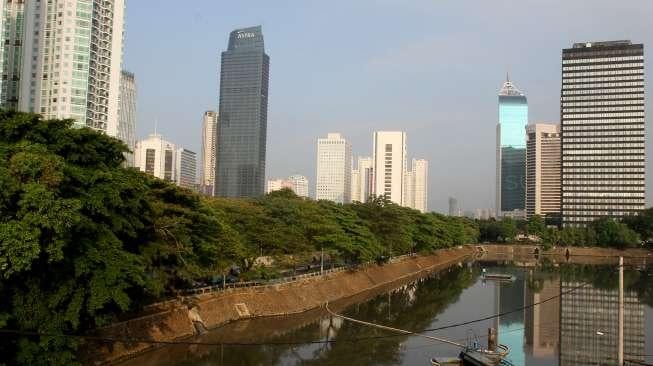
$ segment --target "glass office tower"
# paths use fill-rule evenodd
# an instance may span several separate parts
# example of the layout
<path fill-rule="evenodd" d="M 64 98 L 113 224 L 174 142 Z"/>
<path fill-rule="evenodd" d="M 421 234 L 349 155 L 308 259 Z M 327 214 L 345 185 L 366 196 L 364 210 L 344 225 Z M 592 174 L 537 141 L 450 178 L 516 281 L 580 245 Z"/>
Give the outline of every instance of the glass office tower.
<path fill-rule="evenodd" d="M 256 197 L 264 194 L 265 184 L 265 173 L 269 64 L 269 56 L 265 54 L 264 43 L 261 26 L 238 29 L 231 32 L 227 51 L 222 52 L 220 78 L 219 119 L 216 167 L 216 180 L 215 195 L 223 197 Z"/>
<path fill-rule="evenodd" d="M 496 207 L 498 216 L 523 216 L 525 207 L 525 169 L 526 147 L 525 130 L 528 120 L 528 108 L 526 96 L 507 78 L 499 92 L 498 98 L 499 106 L 499 121 L 497 125 L 497 178 Z"/>

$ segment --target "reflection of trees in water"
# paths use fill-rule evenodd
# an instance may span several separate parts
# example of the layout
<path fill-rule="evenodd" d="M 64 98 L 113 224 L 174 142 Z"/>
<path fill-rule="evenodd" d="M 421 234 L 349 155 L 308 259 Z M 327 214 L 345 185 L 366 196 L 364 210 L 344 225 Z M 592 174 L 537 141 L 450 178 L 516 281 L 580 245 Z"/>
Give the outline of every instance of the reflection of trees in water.
<path fill-rule="evenodd" d="M 455 267 L 448 271 L 439 273 L 438 278 L 434 277 L 417 281 L 399 288 L 388 294 L 381 295 L 368 302 L 353 306 L 346 311 L 345 315 L 358 319 L 410 330 L 420 330 L 428 327 L 436 316 L 449 305 L 456 302 L 463 290 L 471 285 L 479 272 L 473 273 L 466 269 Z M 386 331 L 345 321 L 338 332 L 336 340 L 325 352 L 316 353 L 314 359 L 300 362 L 299 365 L 367 365 L 371 364 L 386 365 L 398 364 L 401 360 L 401 343 L 409 336 L 396 336 L 364 341 L 351 342 L 346 340 L 350 339 L 394 335 Z"/>

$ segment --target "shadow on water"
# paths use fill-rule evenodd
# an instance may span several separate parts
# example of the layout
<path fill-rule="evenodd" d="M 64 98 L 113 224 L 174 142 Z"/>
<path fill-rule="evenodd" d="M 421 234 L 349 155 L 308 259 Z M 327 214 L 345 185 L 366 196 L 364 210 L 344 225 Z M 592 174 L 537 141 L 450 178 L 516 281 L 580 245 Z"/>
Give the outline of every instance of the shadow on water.
<path fill-rule="evenodd" d="M 618 283 L 615 266 L 559 265 L 541 261 L 537 267 L 528 268 L 482 263 L 490 271 L 514 274 L 515 282 L 499 284 L 480 280 L 481 264 L 455 266 L 428 277 L 363 294 L 329 305 L 336 311 L 353 318 L 409 330 L 423 330 L 493 314 L 511 312 L 499 318 L 441 331 L 432 334 L 464 342 L 470 330 L 474 331 L 484 343 L 488 326 L 499 328 L 499 342 L 511 346 L 511 361 L 516 365 L 583 365 L 599 358 L 608 363 L 613 358 L 616 308 L 615 300 Z M 401 335 L 344 321 L 330 316 L 322 308 L 293 316 L 244 320 L 225 325 L 193 340 L 208 343 L 263 343 L 255 346 L 168 346 L 148 352 L 121 365 L 350 365 L 400 365 L 427 364 L 432 355 L 455 356 L 458 350 L 450 346 L 435 344 L 413 336 Z M 653 334 L 645 334 L 645 313 L 651 313 L 653 286 L 651 267 L 642 270 L 626 272 L 626 312 L 631 317 L 626 323 L 626 339 L 632 359 L 646 360 L 638 355 L 652 352 L 645 339 Z M 587 284 L 579 290 L 566 293 L 580 284 Z M 286 342 L 299 344 L 269 344 Z M 593 308 L 595 312 L 588 312 L 587 307 Z M 596 336 L 598 330 L 604 336 Z M 545 300 L 541 305 L 531 306 Z"/>

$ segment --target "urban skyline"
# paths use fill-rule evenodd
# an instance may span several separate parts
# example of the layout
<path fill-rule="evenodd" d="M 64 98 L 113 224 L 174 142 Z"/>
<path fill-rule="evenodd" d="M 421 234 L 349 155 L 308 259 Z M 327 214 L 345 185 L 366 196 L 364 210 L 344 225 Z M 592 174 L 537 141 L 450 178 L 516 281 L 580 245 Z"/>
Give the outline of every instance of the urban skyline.
<path fill-rule="evenodd" d="M 145 137 L 151 131 L 156 117 L 159 121 L 159 130 L 167 136 L 174 136 L 178 143 L 199 152 L 200 131 L 190 128 L 203 110 L 218 108 L 215 101 L 218 78 L 214 74 L 219 55 L 231 30 L 253 24 L 263 24 L 267 47 L 273 59 L 272 68 L 268 138 L 267 176 L 286 176 L 300 171 L 314 183 L 314 139 L 331 131 L 340 131 L 352 141 L 354 157 L 370 151 L 369 130 L 405 130 L 411 137 L 411 147 L 431 163 L 429 208 L 446 213 L 448 195 L 457 196 L 465 209 L 494 206 L 494 157 L 488 155 L 496 143 L 486 137 L 494 135 L 496 106 L 492 97 L 508 71 L 520 88 L 528 93 L 531 121 L 559 122 L 560 51 L 574 42 L 589 40 L 631 39 L 636 43 L 652 44 L 653 36 L 646 17 L 653 9 L 651 2 L 636 1 L 615 10 L 614 4 L 600 1 L 592 3 L 592 13 L 587 13 L 583 2 L 554 2 L 546 5 L 530 2 L 514 2 L 509 13 L 500 7 L 483 4 L 472 8 L 458 3 L 430 5 L 407 2 L 399 9 L 386 3 L 374 4 L 363 0 L 354 4 L 342 2 L 316 5 L 282 3 L 274 6 L 260 2 L 255 6 L 236 3 L 224 4 L 201 3 L 183 8 L 164 0 L 156 10 L 132 2 L 127 5 L 125 68 L 135 72 L 139 82 L 139 137 Z M 341 26 L 325 33 L 324 15 L 335 16 L 336 8 L 338 14 L 345 13 Z M 480 42 L 477 36 L 480 29 L 486 29 L 488 15 L 499 22 Z M 370 5 L 379 15 L 367 21 L 362 33 L 359 20 Z M 168 21 L 189 22 L 193 27 L 172 30 L 162 24 Z M 139 21 L 154 15 L 160 16 L 161 21 L 144 27 Z M 163 44 L 153 41 L 159 37 L 194 41 Z M 182 72 L 175 67 L 181 62 L 190 62 L 190 72 Z M 347 55 L 347 64 L 333 63 L 336 54 Z M 398 22 L 402 32 L 386 28 L 389 21 Z M 299 15 L 293 22 L 285 21 L 288 10 Z M 527 27 L 538 19 L 547 19 L 540 27 Z M 463 15 L 466 23 L 457 24 L 449 20 Z M 166 87 L 161 88 L 160 75 L 166 75 Z M 469 162 L 470 169 L 460 170 L 463 162 Z M 459 108 L 462 101 L 473 108 Z M 451 55 L 446 58 L 430 57 L 440 54 Z M 432 22 L 433 17 L 442 18 L 442 22 Z M 193 54 L 192 61 L 181 56 Z M 515 26 L 523 26 L 523 30 L 515 32 Z M 172 90 L 185 90 L 182 96 Z M 557 5 L 566 12 L 555 11 Z"/>

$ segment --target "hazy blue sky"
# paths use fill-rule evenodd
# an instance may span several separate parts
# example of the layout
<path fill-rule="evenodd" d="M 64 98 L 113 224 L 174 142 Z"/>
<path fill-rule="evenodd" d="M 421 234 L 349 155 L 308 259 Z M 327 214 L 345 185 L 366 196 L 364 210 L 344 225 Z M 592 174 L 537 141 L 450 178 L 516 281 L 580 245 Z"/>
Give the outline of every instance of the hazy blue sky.
<path fill-rule="evenodd" d="M 270 74 L 267 177 L 305 174 L 314 192 L 316 139 L 330 132 L 342 132 L 352 143 L 355 156 L 371 154 L 373 130 L 406 130 L 409 156 L 430 160 L 429 209 L 445 212 L 449 195 L 457 197 L 463 209 L 494 206 L 495 136 L 498 91 L 508 70 L 513 81 L 528 96 L 531 122 L 559 122 L 560 50 L 577 41 L 629 39 L 645 45 L 647 82 L 650 78 L 653 55 L 649 55 L 649 45 L 653 46 L 653 1 L 649 0 L 549 0 L 473 1 L 451 0 L 195 0 L 187 2 L 128 0 L 124 67 L 135 73 L 138 90 L 138 137 L 151 133 L 158 117 L 158 130 L 169 140 L 200 153 L 201 116 L 206 109 L 217 109 L 219 56 L 226 47 L 229 32 L 236 28 L 261 24 L 271 61 Z M 651 121 L 650 97 L 646 104 Z"/>

